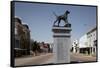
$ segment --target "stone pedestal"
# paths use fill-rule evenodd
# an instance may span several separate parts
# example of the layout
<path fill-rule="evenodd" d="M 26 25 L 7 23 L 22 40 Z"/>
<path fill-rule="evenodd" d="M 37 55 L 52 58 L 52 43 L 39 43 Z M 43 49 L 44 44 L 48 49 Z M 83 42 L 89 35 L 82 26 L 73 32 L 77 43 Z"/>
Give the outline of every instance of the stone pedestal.
<path fill-rule="evenodd" d="M 58 26 L 53 26 L 53 29 L 52 27 L 54 41 L 53 43 L 54 45 L 53 49 L 54 57 L 54 63 L 70 63 L 70 53 L 71 41 L 71 37 L 70 39 L 71 35 L 70 33 L 71 31 L 71 24 L 69 24 L 63 27 L 63 26 L 56 27 Z"/>

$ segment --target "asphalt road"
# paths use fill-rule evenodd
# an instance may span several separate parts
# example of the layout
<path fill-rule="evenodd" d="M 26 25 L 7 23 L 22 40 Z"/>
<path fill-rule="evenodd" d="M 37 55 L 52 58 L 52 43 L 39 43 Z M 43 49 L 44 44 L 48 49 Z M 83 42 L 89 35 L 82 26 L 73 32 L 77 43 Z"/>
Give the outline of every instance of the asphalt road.
<path fill-rule="evenodd" d="M 70 57 L 72 63 L 73 62 L 85 62 L 96 61 L 96 57 L 91 56 L 82 54 L 75 53 L 71 53 L 71 59 Z"/>
<path fill-rule="evenodd" d="M 45 64 L 53 62 L 52 61 L 53 54 L 51 53 L 46 53 L 48 54 L 44 54 L 39 56 L 29 56 L 21 58 L 16 58 L 15 61 L 15 66 L 19 66 L 28 65 L 38 65 Z"/>
<path fill-rule="evenodd" d="M 29 56 L 20 58 L 16 58 L 15 61 L 15 66 L 19 66 L 28 65 L 38 65 L 52 63 L 53 61 L 53 53 L 49 53 L 45 54 L 41 54 L 40 56 Z M 71 62 L 85 62 L 96 61 L 96 57 L 90 56 L 85 55 L 76 53 L 71 53 L 70 56 Z"/>

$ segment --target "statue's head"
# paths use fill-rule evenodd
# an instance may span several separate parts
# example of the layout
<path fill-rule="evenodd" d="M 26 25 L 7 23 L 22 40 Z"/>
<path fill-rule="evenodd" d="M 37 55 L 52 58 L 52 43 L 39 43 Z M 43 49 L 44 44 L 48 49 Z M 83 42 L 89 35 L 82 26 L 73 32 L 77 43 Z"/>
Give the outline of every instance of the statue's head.
<path fill-rule="evenodd" d="M 67 9 L 65 13 L 68 14 L 70 13 Z"/>

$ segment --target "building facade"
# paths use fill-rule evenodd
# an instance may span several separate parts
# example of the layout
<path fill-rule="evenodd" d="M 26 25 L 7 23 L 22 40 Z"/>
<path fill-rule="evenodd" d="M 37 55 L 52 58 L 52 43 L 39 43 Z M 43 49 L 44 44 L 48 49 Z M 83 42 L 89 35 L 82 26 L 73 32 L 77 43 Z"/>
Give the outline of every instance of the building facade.
<path fill-rule="evenodd" d="M 88 32 L 87 33 L 87 39 L 88 43 L 87 43 L 90 48 L 91 46 L 90 52 L 90 54 L 95 55 L 96 55 L 97 47 L 97 27 L 96 27 L 92 29 Z"/>
<path fill-rule="evenodd" d="M 95 55 L 96 57 L 97 45 L 97 27 L 94 28 L 89 31 L 79 39 L 79 52 L 82 53 L 91 55 Z"/>
<path fill-rule="evenodd" d="M 87 34 L 83 35 L 79 40 L 79 52 L 82 53 L 86 54 L 90 54 L 89 51 L 90 48 L 87 43 L 88 43 L 87 38 Z"/>
<path fill-rule="evenodd" d="M 78 40 L 74 40 L 72 43 L 72 47 L 71 52 L 75 53 L 79 53 L 79 41 Z"/>
<path fill-rule="evenodd" d="M 23 25 L 21 20 L 22 19 L 20 19 L 16 17 L 15 20 L 15 47 L 14 49 L 15 51 L 14 50 L 16 58 L 17 56 L 28 55 L 30 54 L 30 31 L 28 25 L 24 24 Z"/>

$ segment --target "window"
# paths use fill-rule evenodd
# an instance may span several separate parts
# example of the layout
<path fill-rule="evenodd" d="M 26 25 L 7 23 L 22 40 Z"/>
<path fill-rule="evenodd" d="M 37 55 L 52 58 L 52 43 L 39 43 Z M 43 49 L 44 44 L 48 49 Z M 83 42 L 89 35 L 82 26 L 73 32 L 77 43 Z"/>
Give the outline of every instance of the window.
<path fill-rule="evenodd" d="M 20 44 L 19 40 L 16 39 L 15 42 L 15 48 L 20 48 Z"/>
<path fill-rule="evenodd" d="M 15 28 L 15 35 L 19 34 L 17 32 L 17 28 Z"/>

